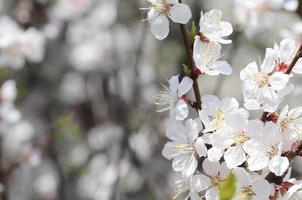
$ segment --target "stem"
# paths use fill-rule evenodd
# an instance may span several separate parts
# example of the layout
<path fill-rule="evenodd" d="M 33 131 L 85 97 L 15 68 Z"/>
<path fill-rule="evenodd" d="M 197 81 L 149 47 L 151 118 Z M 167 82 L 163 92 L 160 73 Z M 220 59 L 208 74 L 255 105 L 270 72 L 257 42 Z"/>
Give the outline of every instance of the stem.
<path fill-rule="evenodd" d="M 292 70 L 296 64 L 300 57 L 301 59 L 302 55 L 302 42 L 293 60 L 289 66 L 286 72 L 284 73 L 289 74 L 290 74 Z"/>
<path fill-rule="evenodd" d="M 189 66 L 190 64 L 192 71 L 192 75 L 194 72 L 195 66 L 193 58 L 193 55 L 190 42 L 188 36 L 186 27 L 184 24 L 180 24 L 180 26 L 181 32 L 185 47 L 189 63 Z M 196 101 L 196 108 L 197 110 L 201 110 L 201 104 L 202 104 L 200 92 L 199 87 L 197 80 L 197 77 L 193 76 L 191 76 L 193 79 L 193 88 Z M 181 2 L 180 0 L 179 2 Z"/>
<path fill-rule="evenodd" d="M 286 74 L 290 74 L 297 62 L 298 62 L 299 58 L 301 58 L 302 56 L 302 44 L 300 44 L 300 46 L 294 58 L 288 67 L 288 68 L 285 73 Z M 261 120 L 264 122 L 268 121 L 267 120 L 267 118 L 270 113 L 268 112 L 264 112 L 262 115 Z"/>

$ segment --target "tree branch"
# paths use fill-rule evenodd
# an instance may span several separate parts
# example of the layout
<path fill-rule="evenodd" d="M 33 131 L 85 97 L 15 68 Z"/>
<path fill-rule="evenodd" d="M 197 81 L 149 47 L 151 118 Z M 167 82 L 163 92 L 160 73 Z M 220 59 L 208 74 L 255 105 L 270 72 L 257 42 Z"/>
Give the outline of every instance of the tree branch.
<path fill-rule="evenodd" d="M 199 110 L 201 109 L 201 104 L 202 104 L 200 92 L 199 87 L 197 80 L 198 77 L 196 77 L 193 75 L 196 67 L 194 62 L 193 55 L 191 47 L 191 44 L 188 37 L 188 32 L 185 25 L 181 24 L 180 25 L 181 32 L 185 47 L 188 59 L 189 64 L 192 70 L 191 71 L 191 76 L 193 79 L 193 88 L 196 101 L 196 109 Z"/>

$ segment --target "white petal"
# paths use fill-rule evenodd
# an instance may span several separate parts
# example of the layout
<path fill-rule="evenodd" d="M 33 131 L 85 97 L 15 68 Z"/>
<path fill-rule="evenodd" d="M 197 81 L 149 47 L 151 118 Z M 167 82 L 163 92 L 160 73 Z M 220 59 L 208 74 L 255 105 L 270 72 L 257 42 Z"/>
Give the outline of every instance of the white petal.
<path fill-rule="evenodd" d="M 232 73 L 232 69 L 230 65 L 225 61 L 219 61 L 215 62 L 212 66 L 212 69 L 219 72 L 221 74 L 226 75 L 230 75 Z"/>
<path fill-rule="evenodd" d="M 207 158 L 203 161 L 202 166 L 204 171 L 207 175 L 212 176 L 216 176 L 218 174 L 220 167 L 220 163 L 218 162 L 213 162 L 209 161 L 209 159 Z"/>
<path fill-rule="evenodd" d="M 192 155 L 186 163 L 184 168 L 182 172 L 184 176 L 188 177 L 190 176 L 196 171 L 197 165 L 198 164 L 196 159 L 194 155 Z"/>
<path fill-rule="evenodd" d="M 218 188 L 214 187 L 211 187 L 211 188 L 207 190 L 205 195 L 206 199 L 207 200 L 219 200 L 219 192 Z"/>
<path fill-rule="evenodd" d="M 269 196 L 271 191 L 271 186 L 268 181 L 267 181 L 264 179 L 260 179 L 256 180 L 252 187 L 253 191 L 257 196 L 262 197 L 262 199 L 268 199 Z"/>
<path fill-rule="evenodd" d="M 195 146 L 196 148 L 197 153 L 199 156 L 200 157 L 206 157 L 207 153 L 207 148 L 205 144 L 203 139 L 200 137 L 198 138 L 197 138 Z"/>
<path fill-rule="evenodd" d="M 296 48 L 295 47 L 295 41 L 291 39 L 285 39 L 280 42 L 279 52 L 279 56 L 281 60 L 282 61 L 286 63 L 284 64 L 289 64 L 292 60 L 294 56 Z"/>
<path fill-rule="evenodd" d="M 151 30 L 152 34 L 159 40 L 163 40 L 164 39 L 168 36 L 169 32 L 169 22 L 166 16 L 160 15 L 154 20 L 150 20 Z"/>
<path fill-rule="evenodd" d="M 220 131 L 218 131 L 212 134 L 210 134 L 209 139 L 210 137 L 210 142 L 212 145 L 212 146 L 223 149 L 230 147 L 234 142 L 233 138 L 231 137 L 234 135 L 228 134 L 222 130 Z"/>
<path fill-rule="evenodd" d="M 198 137 L 199 131 L 199 127 L 195 120 L 191 119 L 188 119 L 185 124 L 186 130 L 185 134 L 187 135 L 188 141 L 189 142 L 194 142 L 197 137 Z"/>
<path fill-rule="evenodd" d="M 182 4 L 175 4 L 175 5 L 171 7 L 170 12 L 170 18 L 176 23 L 186 24 L 190 20 L 192 16 L 191 11 L 188 5 Z"/>
<path fill-rule="evenodd" d="M 218 33 L 223 37 L 224 36 L 229 36 L 233 31 L 232 25 L 228 22 L 220 22 L 220 27 L 221 25 L 222 32 Z"/>
<path fill-rule="evenodd" d="M 215 112 L 216 112 L 217 108 L 219 105 L 220 101 L 216 96 L 212 95 L 204 95 L 206 96 L 202 96 L 202 100 L 203 104 L 202 105 L 203 109 L 207 112 L 208 115 L 213 116 L 214 116 Z"/>
<path fill-rule="evenodd" d="M 238 101 L 235 98 L 231 97 L 227 97 L 223 98 L 221 102 L 221 106 L 222 110 L 226 113 L 236 111 L 238 109 L 239 105 Z"/>
<path fill-rule="evenodd" d="M 300 74 L 302 74 L 302 58 L 299 58 L 297 62 L 292 71 L 295 73 Z"/>
<path fill-rule="evenodd" d="M 208 159 L 212 162 L 218 162 L 221 158 L 223 156 L 224 150 L 219 148 L 213 147 L 212 148 L 208 150 Z"/>
<path fill-rule="evenodd" d="M 175 107 L 175 118 L 178 120 L 183 120 L 187 117 L 189 112 L 187 104 L 183 99 L 180 99 L 177 103 Z"/>
<path fill-rule="evenodd" d="M 281 72 L 276 72 L 271 76 L 269 77 L 269 81 L 271 85 L 272 88 L 278 91 L 279 90 L 283 89 L 285 87 L 289 80 L 289 75 L 285 74 Z"/>
<path fill-rule="evenodd" d="M 252 171 L 258 171 L 263 169 L 268 166 L 269 162 L 269 157 L 265 156 L 252 156 L 254 157 L 249 157 L 247 161 L 248 163 L 248 169 Z"/>
<path fill-rule="evenodd" d="M 224 162 L 222 163 L 221 163 L 219 171 L 219 176 L 223 179 L 228 178 L 226 177 L 230 174 L 230 170 L 227 166 L 225 162 Z"/>
<path fill-rule="evenodd" d="M 245 153 L 241 147 L 239 146 L 233 146 L 235 147 L 230 147 L 225 153 L 224 155 L 225 161 L 228 167 L 228 168 L 232 169 L 242 164 L 246 161 L 247 158 Z"/>
<path fill-rule="evenodd" d="M 289 160 L 285 157 L 279 156 L 275 156 L 277 157 L 272 158 L 269 164 L 269 170 L 274 173 L 274 174 L 278 176 L 282 176 L 287 169 L 288 169 L 289 165 Z"/>
<path fill-rule="evenodd" d="M 261 72 L 268 74 L 272 72 L 276 64 L 276 59 L 277 61 L 278 56 L 277 52 L 273 49 L 269 48 L 266 49 L 266 54 L 261 66 Z"/>
<path fill-rule="evenodd" d="M 179 75 L 175 75 L 177 76 L 172 76 L 169 81 L 169 88 L 171 93 L 173 94 L 177 94 L 177 91 L 179 87 Z"/>
<path fill-rule="evenodd" d="M 298 107 L 289 111 L 288 116 L 291 118 L 297 118 L 301 116 L 302 112 L 302 106 L 300 107 Z"/>
<path fill-rule="evenodd" d="M 169 123 L 166 129 L 166 136 L 171 140 L 174 142 L 179 143 L 187 143 L 186 131 L 185 127 L 181 124 L 181 122 L 174 120 Z"/>
<path fill-rule="evenodd" d="M 244 151 L 249 155 L 252 156 L 258 156 L 258 155 L 262 156 L 266 155 L 265 148 L 266 148 L 264 144 L 263 143 L 259 141 L 254 139 L 250 139 L 250 140 L 244 143 L 242 147 L 243 147 Z"/>
<path fill-rule="evenodd" d="M 178 154 L 179 153 L 175 151 L 174 143 L 168 142 L 164 147 L 162 151 L 162 155 L 169 160 L 170 160 Z"/>
<path fill-rule="evenodd" d="M 249 64 L 240 72 L 240 78 L 242 81 L 246 81 L 252 79 L 253 75 L 258 72 L 258 64 L 257 66 L 256 62 L 253 62 Z"/>
<path fill-rule="evenodd" d="M 206 189 L 210 187 L 212 183 L 211 184 L 211 179 L 208 177 L 202 174 L 200 176 L 199 174 L 198 188 L 197 186 L 198 190 L 196 191 L 201 191 Z"/>
<path fill-rule="evenodd" d="M 191 89 L 193 84 L 193 80 L 190 78 L 186 76 L 185 76 L 180 83 L 178 89 L 178 96 L 180 97 L 184 95 Z"/>
<path fill-rule="evenodd" d="M 238 167 L 234 169 L 233 168 L 232 172 L 236 177 L 237 182 L 241 185 L 239 186 L 242 187 L 249 186 L 252 180 L 251 176 L 245 169 L 241 167 Z"/>

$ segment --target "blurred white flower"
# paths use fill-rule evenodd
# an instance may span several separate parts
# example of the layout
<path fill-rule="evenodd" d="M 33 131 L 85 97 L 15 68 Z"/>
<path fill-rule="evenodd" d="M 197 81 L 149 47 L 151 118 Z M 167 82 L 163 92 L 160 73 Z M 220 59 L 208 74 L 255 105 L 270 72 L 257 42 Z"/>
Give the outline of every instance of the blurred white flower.
<path fill-rule="evenodd" d="M 116 125 L 108 123 L 101 125 L 90 130 L 88 134 L 88 144 L 92 150 L 96 151 L 103 150 L 108 147 L 119 142 L 120 141 L 123 134 L 123 132 L 122 128 Z"/>
<path fill-rule="evenodd" d="M 15 107 L 14 102 L 17 95 L 16 82 L 13 80 L 8 80 L 4 82 L 0 89 L 0 116 L 2 125 L 11 124 L 16 122 L 20 120 L 21 118 L 21 114 L 19 110 Z"/>
<path fill-rule="evenodd" d="M 26 59 L 33 62 L 41 62 L 44 57 L 44 50 L 46 41 L 44 36 L 42 32 L 37 30 L 34 28 L 30 28 L 24 31 L 16 24 L 13 20 L 6 16 L 2 16 L 0 19 L 0 27 L 1 25 L 0 32 L 1 36 L 0 41 L 0 47 L 1 51 L 0 58 L 0 65 L 11 67 L 17 69 L 22 68 L 25 64 Z"/>
<path fill-rule="evenodd" d="M 71 72 L 64 75 L 60 88 L 60 95 L 61 97 L 64 102 L 73 104 L 77 103 L 82 102 L 86 99 L 86 95 L 85 82 L 84 77 L 80 74 L 75 72 Z"/>
<path fill-rule="evenodd" d="M 85 173 L 81 176 L 79 181 L 78 184 L 79 190 L 79 194 L 83 197 L 95 200 L 99 200 L 100 199 L 105 200 L 109 200 L 113 192 L 113 185 L 117 179 L 118 177 L 118 172 L 116 166 L 110 163 L 106 156 L 101 154 L 99 155 L 94 157 L 90 163 L 89 162 L 88 168 Z"/>
<path fill-rule="evenodd" d="M 5 134 L 2 143 L 3 141 L 3 149 L 5 154 L 10 160 L 20 162 L 18 161 L 23 161 L 23 150 L 27 151 L 28 145 L 31 145 L 31 141 L 34 135 L 34 129 L 31 123 L 30 123 L 26 121 L 20 121 L 9 129 L 8 129 L 6 134 Z"/>
<path fill-rule="evenodd" d="M 132 134 L 129 138 L 129 144 L 132 150 L 135 152 L 139 159 L 143 161 L 147 161 L 151 158 L 152 154 L 155 149 L 154 148 L 158 141 L 158 138 L 156 134 L 146 127 L 142 127 L 140 131 L 138 133 L 134 134 Z"/>
<path fill-rule="evenodd" d="M 280 31 L 280 35 L 284 38 L 290 38 L 295 40 L 296 41 L 302 42 L 302 22 L 300 21 L 297 22 L 291 25 L 289 29 L 283 29 Z"/>
<path fill-rule="evenodd" d="M 50 15 L 56 19 L 66 21 L 75 19 L 80 16 L 84 14 L 89 9 L 93 2 L 92 0 L 60 0 L 55 3 L 53 7 L 50 11 Z"/>

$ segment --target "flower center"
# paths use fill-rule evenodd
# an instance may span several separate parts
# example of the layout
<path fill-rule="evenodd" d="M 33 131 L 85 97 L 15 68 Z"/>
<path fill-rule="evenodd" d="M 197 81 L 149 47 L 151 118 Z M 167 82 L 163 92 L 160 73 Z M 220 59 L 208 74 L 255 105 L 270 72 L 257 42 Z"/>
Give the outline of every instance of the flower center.
<path fill-rule="evenodd" d="M 195 152 L 195 143 L 190 143 L 192 144 L 174 144 L 173 146 L 175 150 L 176 151 L 183 154 L 193 155 Z"/>
<path fill-rule="evenodd" d="M 293 135 L 297 135 L 296 136 L 300 135 L 301 131 L 301 129 L 296 126 L 293 122 L 294 119 L 292 118 L 285 118 L 285 120 L 284 118 L 280 124 L 280 129 L 281 133 L 284 133 L 287 129 L 289 133 Z"/>
<path fill-rule="evenodd" d="M 153 7 L 160 12 L 160 14 L 164 15 L 169 16 L 169 12 L 170 8 L 174 5 L 173 4 L 167 3 L 166 0 L 164 0 L 160 3 L 152 3 L 152 7 Z"/>
<path fill-rule="evenodd" d="M 219 187 L 222 182 L 222 181 L 221 177 L 217 175 L 218 176 L 213 176 L 211 180 L 212 181 L 212 185 L 216 187 Z"/>
<path fill-rule="evenodd" d="M 278 153 L 278 149 L 277 145 L 271 145 L 267 147 L 266 150 L 267 154 L 269 155 L 270 159 L 277 155 Z"/>
<path fill-rule="evenodd" d="M 269 87 L 270 83 L 269 85 L 268 77 L 267 76 L 263 74 L 258 72 L 259 73 L 255 73 L 252 78 L 257 84 L 257 87 L 261 88 L 268 87 Z"/>
<path fill-rule="evenodd" d="M 234 139 L 234 142 L 236 146 L 239 145 L 241 145 L 250 139 L 250 138 L 247 134 L 247 133 L 243 131 L 235 135 L 233 139 Z"/>
<path fill-rule="evenodd" d="M 284 63 L 282 62 L 278 64 L 276 68 L 276 70 L 282 72 L 286 72 L 287 68 L 287 65 Z"/>
<path fill-rule="evenodd" d="M 215 129 L 219 129 L 221 126 L 224 119 L 224 112 L 220 109 L 218 110 L 217 110 L 214 116 L 213 121 L 213 125 Z"/>
<path fill-rule="evenodd" d="M 240 192 L 239 196 L 239 200 L 252 200 L 254 195 L 256 194 L 254 193 L 251 186 L 245 186 L 247 187 L 243 187 Z"/>
<path fill-rule="evenodd" d="M 153 96 L 154 102 L 156 105 L 160 107 L 158 110 L 158 112 L 162 112 L 170 109 L 175 105 L 178 100 L 178 97 L 175 95 L 171 94 L 171 93 L 167 87 L 165 86 L 166 91 L 161 91 L 157 94 Z"/>

